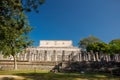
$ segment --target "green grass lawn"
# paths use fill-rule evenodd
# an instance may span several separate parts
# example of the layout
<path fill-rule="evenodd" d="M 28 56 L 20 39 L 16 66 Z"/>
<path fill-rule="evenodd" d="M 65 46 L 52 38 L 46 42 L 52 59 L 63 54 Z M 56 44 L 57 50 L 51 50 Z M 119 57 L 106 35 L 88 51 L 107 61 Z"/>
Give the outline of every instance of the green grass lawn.
<path fill-rule="evenodd" d="M 118 77 L 112 76 L 108 74 L 96 73 L 86 73 L 82 74 L 78 73 L 51 73 L 48 71 L 42 71 L 39 70 L 35 71 L 0 71 L 0 75 L 15 75 L 24 77 L 24 80 L 120 80 L 120 77 Z M 18 80 L 16 79 L 6 79 L 9 80 Z"/>

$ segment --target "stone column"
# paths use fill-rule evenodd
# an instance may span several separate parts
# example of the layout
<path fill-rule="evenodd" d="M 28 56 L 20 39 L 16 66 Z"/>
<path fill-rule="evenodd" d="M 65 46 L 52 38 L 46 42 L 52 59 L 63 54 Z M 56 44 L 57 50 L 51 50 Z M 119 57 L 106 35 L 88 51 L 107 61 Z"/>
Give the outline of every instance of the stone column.
<path fill-rule="evenodd" d="M 51 49 L 49 52 L 49 61 L 52 61 L 51 57 L 52 51 Z"/>
<path fill-rule="evenodd" d="M 24 62 L 26 59 L 26 53 L 22 53 L 24 54 Z"/>
<path fill-rule="evenodd" d="M 26 60 L 29 61 L 29 55 L 30 55 L 27 51 L 26 56 Z"/>
<path fill-rule="evenodd" d="M 96 61 L 96 54 L 95 53 L 91 54 L 93 55 L 93 61 Z"/>
<path fill-rule="evenodd" d="M 85 57 L 86 58 L 85 61 L 88 61 L 88 54 L 86 52 Z"/>
<path fill-rule="evenodd" d="M 0 52 L 0 60 L 3 60 L 3 56 Z"/>
<path fill-rule="evenodd" d="M 41 60 L 44 61 L 44 51 L 43 49 L 41 56 Z"/>
<path fill-rule="evenodd" d="M 106 61 L 108 62 L 109 61 L 109 57 L 108 54 L 105 53 L 106 57 Z"/>
<path fill-rule="evenodd" d="M 75 61 L 79 61 L 79 55 L 76 50 L 75 55 Z"/>
<path fill-rule="evenodd" d="M 47 51 L 45 49 L 44 54 L 44 61 L 47 61 Z"/>
<path fill-rule="evenodd" d="M 108 61 L 112 61 L 110 59 L 110 54 L 108 54 Z"/>
<path fill-rule="evenodd" d="M 76 61 L 79 61 L 79 54 L 80 53 L 76 52 Z"/>
<path fill-rule="evenodd" d="M 116 54 L 115 55 L 115 62 L 118 62 L 118 56 L 120 55 Z"/>
<path fill-rule="evenodd" d="M 120 62 L 120 53 L 118 57 L 118 62 Z"/>
<path fill-rule="evenodd" d="M 87 52 L 88 56 L 88 61 L 91 61 L 91 56 L 90 52 Z"/>
<path fill-rule="evenodd" d="M 101 61 L 99 59 L 98 52 L 96 52 L 96 60 L 99 61 Z"/>
<path fill-rule="evenodd" d="M 70 62 L 71 60 L 71 51 L 68 56 L 69 60 Z"/>
<path fill-rule="evenodd" d="M 34 60 L 32 61 L 36 61 L 36 54 L 34 54 Z"/>
<path fill-rule="evenodd" d="M 29 57 L 30 55 L 29 61 L 32 61 L 32 52 L 30 50 L 30 54 Z"/>
<path fill-rule="evenodd" d="M 55 53 L 55 61 L 57 61 L 57 50 Z"/>
<path fill-rule="evenodd" d="M 62 61 L 66 60 L 65 59 L 65 51 L 62 51 Z"/>
<path fill-rule="evenodd" d="M 92 50 L 90 52 L 92 56 L 92 61 L 95 61 L 95 55 Z"/>
<path fill-rule="evenodd" d="M 39 56 L 40 54 L 39 59 L 41 62 L 42 60 L 42 53 L 40 51 Z"/>
<path fill-rule="evenodd" d="M 40 61 L 40 51 L 38 51 L 38 61 Z"/>
<path fill-rule="evenodd" d="M 46 61 L 51 61 L 51 54 L 50 56 L 51 51 L 50 50 L 46 52 Z"/>
<path fill-rule="evenodd" d="M 47 61 L 50 61 L 49 51 L 47 51 Z"/>
<path fill-rule="evenodd" d="M 83 60 L 86 61 L 86 53 L 84 53 L 83 56 Z"/>
<path fill-rule="evenodd" d="M 31 52 L 30 51 L 28 52 L 29 56 L 28 60 L 31 61 Z"/>
<path fill-rule="evenodd" d="M 38 50 L 34 51 L 37 53 L 35 53 L 36 55 L 36 61 L 39 61 L 39 57 Z"/>
<path fill-rule="evenodd" d="M 82 61 L 82 57 L 80 52 L 79 55 L 79 61 Z"/>
<path fill-rule="evenodd" d="M 31 53 L 31 61 L 34 61 L 34 55 L 35 54 Z"/>

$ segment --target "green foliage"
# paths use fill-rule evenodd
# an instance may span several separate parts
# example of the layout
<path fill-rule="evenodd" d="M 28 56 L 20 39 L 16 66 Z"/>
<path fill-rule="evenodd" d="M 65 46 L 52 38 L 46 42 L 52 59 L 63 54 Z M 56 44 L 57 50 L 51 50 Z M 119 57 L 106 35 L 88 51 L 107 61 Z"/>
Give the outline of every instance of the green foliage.
<path fill-rule="evenodd" d="M 28 47 L 28 46 L 32 44 L 33 41 L 31 40 L 29 40 L 28 33 L 31 32 L 32 28 L 31 25 L 30 27 L 26 16 L 24 13 L 24 10 L 22 10 L 26 8 L 24 7 L 23 6 L 23 2 L 22 4 L 21 0 L 0 0 L 0 54 L 1 52 L 4 56 L 8 56 L 12 55 L 14 58 L 14 60 L 16 60 L 16 56 L 18 52 L 19 53 L 24 49 Z"/>
<path fill-rule="evenodd" d="M 28 36 L 27 35 L 32 29 L 29 25 L 27 21 L 27 17 L 25 15 L 23 11 L 21 11 L 22 6 L 20 2 L 19 3 L 19 7 L 17 8 L 18 7 L 14 8 L 15 4 L 16 6 L 15 0 L 11 0 L 9 3 L 8 0 L 1 0 L 0 3 L 2 3 L 1 6 L 3 9 L 0 14 L 0 37 L 1 35 L 0 40 L 0 47 L 1 45 L 0 50 L 1 50 L 3 54 L 11 55 L 11 53 L 13 57 L 16 53 L 17 53 L 21 51 L 21 50 L 25 48 L 29 45 L 30 45 L 31 41 L 28 40 Z"/>
<path fill-rule="evenodd" d="M 104 53 L 110 53 L 110 46 L 107 44 L 103 42 L 96 42 L 91 44 L 90 44 L 86 47 L 87 51 L 93 50 L 95 52 L 101 52 L 102 51 Z"/>
<path fill-rule="evenodd" d="M 37 12 L 38 13 L 39 12 L 38 9 L 39 5 L 43 5 L 41 4 L 45 3 L 46 0 L 21 0 L 23 8 L 23 10 L 28 11 L 26 12 L 31 12 L 33 10 Z M 18 0 L 16 0 L 16 1 L 17 1 Z"/>
<path fill-rule="evenodd" d="M 120 53 L 120 39 L 113 39 L 113 40 L 108 43 L 110 44 L 105 43 L 99 39 L 93 36 L 88 36 L 90 37 L 84 38 L 81 40 L 80 41 L 78 44 L 80 48 L 82 48 L 83 51 L 88 51 L 88 52 L 92 50 L 94 52 L 101 52 L 105 53 L 110 54 Z"/>
<path fill-rule="evenodd" d="M 109 43 L 111 48 L 112 53 L 120 53 L 120 39 L 115 39 L 113 40 Z"/>
<path fill-rule="evenodd" d="M 88 51 L 93 50 L 95 52 L 101 52 L 111 54 L 120 53 L 120 39 L 116 39 L 112 40 L 109 44 L 107 44 L 103 42 L 98 42 L 92 43 L 87 45 L 86 50 Z"/>
<path fill-rule="evenodd" d="M 86 49 L 87 45 L 97 42 L 101 42 L 101 40 L 93 36 L 88 36 L 90 37 L 84 38 L 81 40 L 80 41 L 78 44 L 80 48 L 81 47 L 83 50 L 84 52 Z"/>

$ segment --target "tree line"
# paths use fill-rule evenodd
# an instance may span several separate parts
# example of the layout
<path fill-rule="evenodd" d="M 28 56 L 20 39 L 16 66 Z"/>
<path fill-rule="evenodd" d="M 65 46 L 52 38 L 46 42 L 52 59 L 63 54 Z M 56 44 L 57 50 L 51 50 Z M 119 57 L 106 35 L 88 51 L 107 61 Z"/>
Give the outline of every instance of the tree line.
<path fill-rule="evenodd" d="M 111 40 L 109 43 L 106 43 L 101 40 L 98 38 L 93 36 L 89 36 L 89 37 L 84 38 L 80 40 L 78 44 L 81 49 L 82 47 L 82 51 L 85 52 L 85 51 L 90 52 L 92 50 L 94 52 L 102 52 L 108 54 L 116 54 L 120 53 L 120 38 Z"/>

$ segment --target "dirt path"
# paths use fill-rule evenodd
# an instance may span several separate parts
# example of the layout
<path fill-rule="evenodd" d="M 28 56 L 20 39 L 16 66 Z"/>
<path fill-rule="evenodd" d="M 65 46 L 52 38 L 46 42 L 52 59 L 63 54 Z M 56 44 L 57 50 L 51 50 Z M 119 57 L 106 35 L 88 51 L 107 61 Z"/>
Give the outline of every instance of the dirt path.
<path fill-rule="evenodd" d="M 26 78 L 20 77 L 22 76 L 10 75 L 0 75 L 0 80 L 11 80 L 15 79 L 18 80 L 24 80 Z"/>

